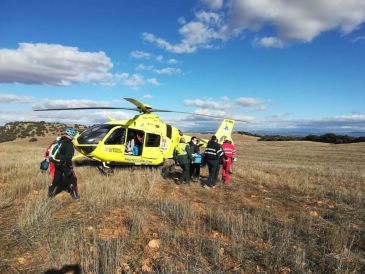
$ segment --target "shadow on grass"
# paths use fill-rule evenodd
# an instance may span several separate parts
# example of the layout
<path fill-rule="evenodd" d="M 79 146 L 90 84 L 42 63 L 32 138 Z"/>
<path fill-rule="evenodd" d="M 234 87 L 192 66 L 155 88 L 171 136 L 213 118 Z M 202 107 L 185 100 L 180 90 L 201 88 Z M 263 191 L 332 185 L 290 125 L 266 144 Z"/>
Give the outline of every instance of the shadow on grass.
<path fill-rule="evenodd" d="M 81 269 L 80 265 L 76 264 L 74 265 L 66 265 L 64 266 L 60 269 L 50 269 L 43 273 L 46 274 L 64 274 L 68 273 L 77 274 L 81 274 Z"/>

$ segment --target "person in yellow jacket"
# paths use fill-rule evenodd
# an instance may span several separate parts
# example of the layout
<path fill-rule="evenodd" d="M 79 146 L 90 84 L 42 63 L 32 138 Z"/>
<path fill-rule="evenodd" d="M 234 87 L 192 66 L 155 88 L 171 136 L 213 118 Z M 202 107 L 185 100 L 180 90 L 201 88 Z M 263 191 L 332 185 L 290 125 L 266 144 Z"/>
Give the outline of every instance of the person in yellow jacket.
<path fill-rule="evenodd" d="M 174 157 L 175 163 L 177 163 L 181 166 L 182 170 L 182 173 L 179 180 L 176 184 L 186 184 L 190 183 L 191 179 L 190 169 L 190 165 L 193 159 L 190 146 L 186 142 L 184 138 L 181 138 L 179 143 L 176 146 L 174 150 Z"/>

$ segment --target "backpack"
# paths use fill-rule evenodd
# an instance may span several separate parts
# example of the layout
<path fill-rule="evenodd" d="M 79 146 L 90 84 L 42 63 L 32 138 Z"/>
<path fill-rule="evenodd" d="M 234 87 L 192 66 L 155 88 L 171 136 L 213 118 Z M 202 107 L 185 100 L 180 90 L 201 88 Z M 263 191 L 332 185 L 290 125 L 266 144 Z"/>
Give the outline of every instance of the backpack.
<path fill-rule="evenodd" d="M 49 150 L 49 155 L 48 157 L 50 162 L 59 163 L 60 161 L 61 160 L 57 159 L 57 156 L 60 150 L 62 143 L 59 141 L 58 141 L 51 145 L 51 146 Z"/>

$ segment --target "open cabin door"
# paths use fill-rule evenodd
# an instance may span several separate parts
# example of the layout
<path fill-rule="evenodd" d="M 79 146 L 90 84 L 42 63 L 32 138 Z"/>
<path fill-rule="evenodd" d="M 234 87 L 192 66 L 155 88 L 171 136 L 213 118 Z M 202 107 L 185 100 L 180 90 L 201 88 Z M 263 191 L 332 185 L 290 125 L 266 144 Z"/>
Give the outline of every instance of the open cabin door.
<path fill-rule="evenodd" d="M 160 149 L 161 141 L 161 135 L 157 134 L 150 133 L 146 133 L 145 137 L 144 146 L 142 154 L 142 158 L 146 160 L 152 162 L 149 164 L 152 164 L 157 165 L 162 163 L 163 161 L 163 154 L 164 152 Z"/>

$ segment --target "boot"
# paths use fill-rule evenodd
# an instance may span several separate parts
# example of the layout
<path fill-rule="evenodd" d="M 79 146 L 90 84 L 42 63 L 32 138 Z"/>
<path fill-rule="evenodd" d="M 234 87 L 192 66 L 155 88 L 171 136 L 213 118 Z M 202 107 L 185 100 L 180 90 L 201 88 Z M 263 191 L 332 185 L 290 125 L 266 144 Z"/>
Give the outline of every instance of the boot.
<path fill-rule="evenodd" d="M 71 197 L 75 200 L 79 200 L 80 198 L 80 197 L 77 192 L 77 191 L 72 183 L 70 186 L 70 193 Z"/>

